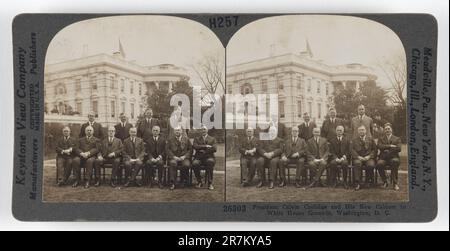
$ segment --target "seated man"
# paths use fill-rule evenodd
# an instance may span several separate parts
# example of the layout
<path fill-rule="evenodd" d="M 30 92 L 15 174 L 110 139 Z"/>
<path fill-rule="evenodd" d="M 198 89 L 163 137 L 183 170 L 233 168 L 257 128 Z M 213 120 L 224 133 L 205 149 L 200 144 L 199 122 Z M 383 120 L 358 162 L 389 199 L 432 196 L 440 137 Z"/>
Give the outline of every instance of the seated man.
<path fill-rule="evenodd" d="M 137 137 L 137 129 L 138 128 L 134 127 L 129 130 L 130 137 L 125 140 L 124 143 L 123 159 L 125 167 L 128 172 L 131 176 L 126 183 L 124 187 L 138 186 L 142 185 L 136 180 L 139 173 L 142 168 L 144 162 L 145 152 L 145 148 L 143 139 Z"/>
<path fill-rule="evenodd" d="M 269 166 L 269 189 L 274 189 L 274 183 L 276 178 L 276 174 L 282 152 L 283 146 L 283 140 L 277 137 L 277 129 L 273 127 L 268 130 L 273 140 L 260 141 L 261 142 L 257 150 L 259 157 L 256 164 L 259 178 L 260 178 L 260 181 L 256 188 L 261 188 L 264 184 L 264 180 L 265 166 Z"/>
<path fill-rule="evenodd" d="M 79 144 L 75 151 L 77 156 L 73 159 L 73 165 L 74 173 L 76 177 L 76 181 L 73 185 L 73 187 L 79 186 L 81 181 L 81 167 L 85 165 L 87 177 L 87 181 L 85 181 L 85 189 L 89 188 L 92 183 L 96 156 L 99 151 L 99 139 L 93 136 L 94 130 L 92 126 L 85 126 L 85 136 L 79 139 Z M 100 172 L 96 168 L 95 173 L 95 177 L 96 179 L 95 186 L 100 186 Z"/>
<path fill-rule="evenodd" d="M 296 169 L 296 186 L 297 188 L 301 187 L 301 181 L 302 173 L 304 170 L 304 165 L 306 157 L 307 149 L 307 145 L 304 139 L 299 137 L 299 131 L 298 127 L 294 126 L 291 131 L 291 137 L 285 142 L 284 152 L 282 156 L 280 167 L 280 172 L 281 180 L 280 187 L 284 187 L 286 184 L 286 172 L 285 170 L 289 164 L 295 164 L 297 168 Z"/>
<path fill-rule="evenodd" d="M 192 145 L 189 139 L 185 136 L 183 136 L 183 130 L 181 127 L 177 127 L 174 131 L 174 136 L 169 140 L 168 145 L 168 149 L 169 169 L 170 189 L 174 190 L 176 186 L 177 170 L 180 169 L 181 171 L 181 183 L 185 186 L 187 185 L 189 176 L 189 169 L 191 165 Z"/>
<path fill-rule="evenodd" d="M 336 127 L 336 135 L 330 141 L 330 148 L 331 160 L 329 165 L 330 169 L 330 178 L 332 187 L 336 188 L 337 184 L 337 174 L 339 171 L 339 167 L 343 172 L 343 176 L 344 188 L 348 190 L 348 173 L 349 163 L 351 156 L 350 151 L 351 153 L 351 143 L 349 139 L 344 136 L 344 126 L 340 125 Z"/>
<path fill-rule="evenodd" d="M 110 126 L 108 129 L 108 136 L 101 141 L 98 156 L 95 165 L 97 170 L 98 168 L 100 171 L 104 164 L 112 164 L 111 182 L 110 184 L 113 188 L 117 186 L 117 177 L 120 170 L 121 155 L 123 150 L 123 145 L 121 140 L 115 137 L 116 130 L 114 126 Z"/>
<path fill-rule="evenodd" d="M 361 182 L 364 169 L 366 173 L 366 180 L 370 185 L 374 183 L 374 178 L 375 160 L 377 149 L 376 145 L 372 137 L 368 136 L 366 128 L 363 124 L 357 128 L 359 137 L 353 139 L 352 144 L 352 153 L 353 163 L 355 171 L 355 178 L 356 186 L 355 190 L 358 191 L 361 189 Z"/>
<path fill-rule="evenodd" d="M 326 169 L 329 156 L 329 148 L 328 143 L 326 139 L 320 136 L 321 132 L 320 128 L 313 128 L 313 137 L 307 141 L 308 161 L 308 167 L 310 171 L 312 176 L 314 177 L 312 183 L 304 189 L 309 189 L 321 184 L 321 177 Z"/>
<path fill-rule="evenodd" d="M 58 180 L 58 186 L 62 186 L 66 185 L 70 176 L 72 172 L 72 161 L 75 156 L 75 150 L 77 147 L 77 140 L 71 137 L 71 132 L 70 128 L 66 126 L 62 129 L 63 137 L 57 141 L 56 146 L 56 151 L 57 155 L 56 160 L 56 164 L 59 175 Z"/>
<path fill-rule="evenodd" d="M 149 181 L 149 185 L 151 188 L 155 180 L 155 176 L 156 170 L 158 173 L 158 178 L 157 182 L 160 189 L 164 188 L 163 179 L 164 167 L 166 159 L 166 141 L 161 135 L 161 130 L 159 126 L 154 126 L 152 130 L 153 135 L 146 143 L 146 150 L 148 157 L 148 159 L 146 163 L 148 168 L 146 177 Z"/>
<path fill-rule="evenodd" d="M 256 169 L 256 163 L 257 157 L 256 159 L 258 144 L 259 144 L 258 139 L 254 137 L 254 129 L 249 127 L 246 131 L 246 137 L 241 140 L 240 144 L 239 151 L 241 155 L 240 161 L 242 170 L 242 186 L 248 186 L 252 181 L 255 175 Z"/>
<path fill-rule="evenodd" d="M 389 184 L 388 184 L 385 170 L 389 166 L 391 170 L 391 175 L 394 187 L 394 190 L 398 191 L 401 189 L 398 185 L 398 171 L 400 163 L 400 159 L 399 154 L 401 151 L 401 139 L 393 135 L 392 130 L 393 132 L 391 123 L 386 123 L 384 126 L 385 135 L 379 139 L 378 147 L 380 150 L 380 154 L 379 159 L 377 163 L 377 169 L 382 179 L 384 188 L 388 188 Z"/>
<path fill-rule="evenodd" d="M 195 153 L 194 160 L 192 164 L 195 175 L 197 182 L 197 187 L 201 189 L 202 185 L 201 168 L 202 166 L 206 168 L 206 172 L 205 176 L 209 179 L 205 181 L 207 184 L 209 190 L 214 190 L 213 181 L 213 172 L 216 161 L 215 158 L 215 152 L 217 152 L 217 146 L 216 139 L 208 134 L 208 129 L 206 126 L 202 126 L 202 135 L 194 139 L 193 148 L 195 149 Z"/>

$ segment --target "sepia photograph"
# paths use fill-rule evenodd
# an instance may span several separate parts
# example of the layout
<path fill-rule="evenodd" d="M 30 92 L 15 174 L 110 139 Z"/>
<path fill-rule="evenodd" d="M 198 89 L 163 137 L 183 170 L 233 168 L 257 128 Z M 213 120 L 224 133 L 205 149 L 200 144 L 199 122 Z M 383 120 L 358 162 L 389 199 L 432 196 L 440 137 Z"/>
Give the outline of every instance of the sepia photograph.
<path fill-rule="evenodd" d="M 234 35 L 227 46 L 227 64 L 226 83 L 227 103 L 226 124 L 234 126 L 226 131 L 226 193 L 228 202 L 408 202 L 408 174 L 406 66 L 406 55 L 401 41 L 393 31 L 380 23 L 363 18 L 333 15 L 287 15 L 261 19 L 246 25 Z"/>
<path fill-rule="evenodd" d="M 204 26 L 192 20 L 176 17 L 152 15 L 135 15 L 97 18 L 78 22 L 64 28 L 51 41 L 46 55 L 44 90 L 45 113 L 43 202 L 223 202 L 225 190 L 225 131 L 207 125 L 193 126 L 192 113 L 197 109 L 203 114 L 216 105 L 214 95 L 223 95 L 225 88 L 225 49 L 214 33 Z M 174 97 L 186 97 L 182 101 L 174 102 Z M 196 98 L 195 90 L 199 90 L 200 98 Z"/>

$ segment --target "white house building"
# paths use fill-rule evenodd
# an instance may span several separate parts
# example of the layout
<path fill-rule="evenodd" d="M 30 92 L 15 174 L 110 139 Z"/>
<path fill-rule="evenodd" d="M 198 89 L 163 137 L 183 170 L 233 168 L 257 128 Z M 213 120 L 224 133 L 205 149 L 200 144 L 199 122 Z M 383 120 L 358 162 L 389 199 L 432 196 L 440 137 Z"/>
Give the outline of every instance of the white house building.
<path fill-rule="evenodd" d="M 92 112 L 97 116 L 97 121 L 107 126 L 118 122 L 120 113 L 125 113 L 131 123 L 135 123 L 139 114 L 143 114 L 146 107 L 146 97 L 152 93 L 157 87 L 169 92 L 175 82 L 182 80 L 189 80 L 186 69 L 170 64 L 164 64 L 152 66 L 142 66 L 125 59 L 119 51 L 112 55 L 100 54 L 48 65 L 45 66 L 45 76 L 44 85 L 46 114 L 44 118 L 45 122 L 80 123 L 87 121 L 88 112 Z"/>
<path fill-rule="evenodd" d="M 328 65 L 321 61 L 313 58 L 309 45 L 307 50 L 298 54 L 291 53 L 287 54 L 269 57 L 227 67 L 227 94 L 270 94 L 277 93 L 279 104 L 279 121 L 290 127 L 303 123 L 302 114 L 308 112 L 320 127 L 324 119 L 330 106 L 333 106 L 332 96 L 336 88 L 347 88 L 351 87 L 357 90 L 367 81 L 375 81 L 377 77 L 371 68 L 360 64 L 350 64 L 334 66 Z"/>

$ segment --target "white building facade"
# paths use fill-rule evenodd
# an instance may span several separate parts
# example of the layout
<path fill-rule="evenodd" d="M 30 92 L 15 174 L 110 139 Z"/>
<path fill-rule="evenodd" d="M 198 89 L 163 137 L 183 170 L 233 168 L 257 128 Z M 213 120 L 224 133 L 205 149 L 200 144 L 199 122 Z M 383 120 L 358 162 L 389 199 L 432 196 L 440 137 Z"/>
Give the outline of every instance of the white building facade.
<path fill-rule="evenodd" d="M 324 120 L 329 108 L 334 105 L 332 98 L 336 88 L 353 88 L 357 91 L 366 81 L 375 81 L 377 77 L 371 68 L 360 64 L 351 64 L 336 66 L 331 66 L 312 58 L 312 53 L 308 52 L 303 52 L 299 54 L 287 54 L 275 56 L 240 64 L 229 66 L 227 69 L 227 94 L 278 94 L 279 121 L 289 127 L 303 123 L 302 115 L 306 112 L 310 114 L 312 120 L 320 126 Z"/>
<path fill-rule="evenodd" d="M 46 65 L 44 82 L 45 92 L 44 97 L 46 109 L 44 122 L 79 123 L 85 123 L 89 112 L 93 112 L 97 116 L 96 120 L 105 126 L 116 124 L 119 120 L 119 114 L 125 113 L 132 124 L 136 123 L 138 116 L 144 113 L 147 106 L 146 98 L 157 88 L 170 92 L 176 82 L 189 79 L 186 69 L 170 64 L 165 64 L 153 66 L 142 66 L 127 60 L 118 52 L 112 55 L 102 54 L 76 59 L 54 64 Z"/>

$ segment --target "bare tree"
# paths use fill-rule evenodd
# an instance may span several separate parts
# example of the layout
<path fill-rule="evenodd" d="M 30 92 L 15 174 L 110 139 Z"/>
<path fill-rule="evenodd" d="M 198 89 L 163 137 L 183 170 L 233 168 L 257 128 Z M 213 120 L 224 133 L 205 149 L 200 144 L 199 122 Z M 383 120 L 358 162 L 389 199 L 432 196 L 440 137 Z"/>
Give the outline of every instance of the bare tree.
<path fill-rule="evenodd" d="M 407 73 L 405 57 L 400 54 L 396 54 L 396 55 L 382 63 L 379 64 L 380 69 L 383 71 L 391 86 L 392 95 L 390 96 L 390 100 L 393 104 L 397 106 L 406 107 L 406 97 L 407 77 Z"/>
<path fill-rule="evenodd" d="M 224 62 L 222 58 L 218 53 L 213 55 L 208 55 L 206 56 L 196 64 L 191 66 L 191 67 L 196 73 L 201 82 L 202 86 L 202 100 L 206 98 L 208 94 L 216 94 L 223 95 L 225 90 L 225 83 Z M 212 102 L 212 100 L 204 100 L 204 103 L 208 103 Z"/>

